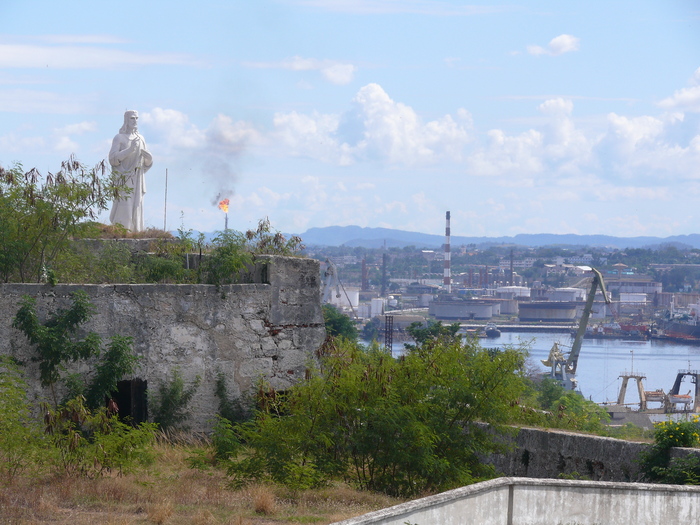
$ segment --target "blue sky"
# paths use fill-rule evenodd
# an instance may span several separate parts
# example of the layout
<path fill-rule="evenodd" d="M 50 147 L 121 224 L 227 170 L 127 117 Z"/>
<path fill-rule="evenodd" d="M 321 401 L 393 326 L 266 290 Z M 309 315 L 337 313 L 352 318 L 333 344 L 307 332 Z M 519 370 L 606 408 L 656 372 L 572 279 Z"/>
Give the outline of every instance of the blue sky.
<path fill-rule="evenodd" d="M 54 172 L 71 153 L 88 166 L 103 160 L 128 108 L 140 112 L 140 129 L 155 159 L 147 176 L 146 225 L 163 227 L 165 176 L 168 172 L 167 227 L 209 231 L 223 228 L 224 216 L 215 204 L 224 196 L 230 199 L 229 227 L 245 230 L 267 215 L 275 228 L 289 233 L 331 225 L 385 227 L 439 234 L 444 232 L 444 212 L 451 210 L 453 235 L 495 236 L 522 233 L 570 233 L 626 236 L 700 233 L 700 3 L 693 1 L 514 1 L 506 3 L 415 0 L 226 0 L 119 2 L 32 0 L 1 0 L 0 13 L 0 165 Z"/>

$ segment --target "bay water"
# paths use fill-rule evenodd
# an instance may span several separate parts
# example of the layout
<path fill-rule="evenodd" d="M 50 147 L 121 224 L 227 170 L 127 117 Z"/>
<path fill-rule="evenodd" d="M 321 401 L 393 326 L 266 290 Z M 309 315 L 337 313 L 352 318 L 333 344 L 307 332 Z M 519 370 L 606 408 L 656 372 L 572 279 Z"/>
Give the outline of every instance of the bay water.
<path fill-rule="evenodd" d="M 644 341 L 619 339 L 584 339 L 579 358 L 576 376 L 581 393 L 587 398 L 597 403 L 616 402 L 621 382 L 620 374 L 631 373 L 646 376 L 643 388 L 647 391 L 661 389 L 668 393 L 673 385 L 679 370 L 700 370 L 700 345 L 689 345 L 675 342 L 652 339 Z M 561 350 L 567 355 L 574 339 L 568 333 L 534 332 L 502 332 L 500 336 L 495 338 L 483 338 L 479 340 L 482 347 L 500 347 L 524 345 L 528 350 L 528 368 L 540 369 L 543 374 L 549 371 L 540 361 L 546 360 L 554 343 L 559 343 Z M 639 399 L 635 380 L 629 380 L 625 403 L 637 403 Z M 687 376 L 678 393 L 694 395 L 695 386 Z M 396 356 L 401 354 L 404 348 L 403 343 L 395 342 L 391 353 Z"/>

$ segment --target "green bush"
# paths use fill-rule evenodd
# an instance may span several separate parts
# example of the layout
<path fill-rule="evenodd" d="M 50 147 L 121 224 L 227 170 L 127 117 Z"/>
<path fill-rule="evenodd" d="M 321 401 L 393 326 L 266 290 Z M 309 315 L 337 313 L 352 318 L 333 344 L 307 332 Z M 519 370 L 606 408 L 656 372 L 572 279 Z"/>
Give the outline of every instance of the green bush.
<path fill-rule="evenodd" d="M 234 398 L 229 394 L 225 376 L 222 372 L 218 372 L 215 387 L 215 394 L 219 401 L 218 410 L 218 415 L 232 423 L 244 421 L 250 417 L 249 403 L 245 403 L 239 398 Z"/>
<path fill-rule="evenodd" d="M 517 423 L 553 428 L 559 428 L 592 432 L 602 434 L 607 433 L 605 425 L 609 422 L 610 418 L 605 409 L 593 402 L 584 398 L 580 393 L 566 390 L 557 380 L 547 377 L 543 379 L 530 380 L 528 390 L 521 404 L 522 409 L 516 420 Z"/>
<path fill-rule="evenodd" d="M 212 444 L 214 448 L 214 455 L 217 460 L 226 460 L 237 455 L 241 449 L 241 444 L 236 432 L 233 424 L 229 420 L 222 417 L 218 417 L 212 433 Z"/>
<path fill-rule="evenodd" d="M 42 436 L 37 424 L 30 416 L 30 406 L 26 397 L 26 384 L 18 367 L 9 356 L 1 356 L 0 361 L 0 479 L 11 482 L 15 476 L 35 466 L 39 455 L 43 447 L 41 446 Z"/>
<path fill-rule="evenodd" d="M 669 484 L 700 484 L 700 459 L 696 456 L 690 456 L 686 458 L 671 458 L 670 453 L 671 448 L 678 447 L 697 447 L 700 443 L 700 416 L 694 415 L 691 420 L 683 421 L 666 421 L 654 424 L 654 444 L 640 456 L 640 469 L 647 481 Z"/>
<path fill-rule="evenodd" d="M 13 327 L 23 332 L 31 343 L 36 346 L 37 354 L 32 360 L 39 362 L 41 384 L 51 389 L 54 399 L 54 405 L 59 405 L 55 390 L 55 384 L 61 380 L 65 382 L 69 392 L 68 399 L 85 393 L 90 409 L 104 405 L 105 401 L 116 390 L 117 382 L 124 376 L 133 373 L 139 360 L 133 353 L 131 337 L 112 336 L 106 352 L 102 355 L 102 339 L 97 333 L 89 332 L 82 339 L 77 337 L 80 327 L 94 315 L 94 308 L 84 291 L 78 290 L 72 294 L 72 305 L 51 315 L 46 321 L 40 323 L 36 309 L 36 301 L 26 295 L 13 321 Z M 66 373 L 66 364 L 91 358 L 99 358 L 95 367 L 96 372 L 92 378 Z"/>
<path fill-rule="evenodd" d="M 156 426 L 149 423 L 143 423 L 136 428 L 119 421 L 116 413 L 111 413 L 106 407 L 92 411 L 86 407 L 84 398 L 77 396 L 55 411 L 47 407 L 45 419 L 46 431 L 54 455 L 53 464 L 58 471 L 71 475 L 95 477 L 111 472 L 123 474 L 152 463 Z"/>
<path fill-rule="evenodd" d="M 294 386 L 282 397 L 264 406 L 252 421 L 234 426 L 247 451 L 229 464 L 229 472 L 236 484 L 268 479 L 297 488 L 318 486 L 339 475 L 357 487 L 403 496 L 448 489 L 492 476 L 494 472 L 479 460 L 479 455 L 501 449 L 494 434 L 479 424 L 489 422 L 495 430 L 504 430 L 503 424 L 511 420 L 524 384 L 521 372 L 524 359 L 523 353 L 513 349 L 497 352 L 484 350 L 475 342 L 468 343 L 437 341 L 422 346 L 396 360 L 375 346 L 366 350 L 346 340 L 340 340 L 325 348 L 320 367 L 307 380 Z"/>
<path fill-rule="evenodd" d="M 333 337 L 343 337 L 351 341 L 356 341 L 358 337 L 358 332 L 352 319 L 330 304 L 324 304 L 322 307 L 322 311 L 327 335 Z"/>
<path fill-rule="evenodd" d="M 241 273 L 254 262 L 251 255 L 246 248 L 246 239 L 244 235 L 234 230 L 227 230 L 218 233 L 212 242 L 213 248 L 208 257 L 203 261 L 202 278 L 207 284 L 223 285 L 238 282 Z"/>
<path fill-rule="evenodd" d="M 158 424 L 162 430 L 166 431 L 177 428 L 186 429 L 182 424 L 189 416 L 187 406 L 193 397 L 202 379 L 198 375 L 189 387 L 185 387 L 185 382 L 178 368 L 172 371 L 172 378 L 160 384 L 156 392 L 151 401 L 149 408 L 154 422 Z"/>

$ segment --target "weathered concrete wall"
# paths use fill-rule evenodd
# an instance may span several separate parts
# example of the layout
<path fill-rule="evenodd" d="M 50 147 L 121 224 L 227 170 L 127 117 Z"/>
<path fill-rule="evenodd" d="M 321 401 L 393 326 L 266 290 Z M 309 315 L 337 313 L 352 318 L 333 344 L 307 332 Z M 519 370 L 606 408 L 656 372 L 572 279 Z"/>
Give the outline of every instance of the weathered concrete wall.
<path fill-rule="evenodd" d="M 150 393 L 171 377 L 177 367 L 188 385 L 200 376 L 203 381 L 189 407 L 192 415 L 188 423 L 193 430 L 207 430 L 219 406 L 213 388 L 219 371 L 225 375 L 229 391 L 234 397 L 246 394 L 262 378 L 276 389 L 283 390 L 304 376 L 307 366 L 324 340 L 325 332 L 320 300 L 320 276 L 318 260 L 275 256 L 259 258 L 264 263 L 256 273 L 259 283 L 220 286 L 202 285 L 75 285 L 3 284 L 0 289 L 0 352 L 13 355 L 27 364 L 33 400 L 37 401 L 48 398 L 48 393 L 38 386 L 38 367 L 29 360 L 34 351 L 22 333 L 10 326 L 24 295 L 35 298 L 40 319 L 44 319 L 48 313 L 70 305 L 70 293 L 78 289 L 85 290 L 98 313 L 84 328 L 96 332 L 105 339 L 114 334 L 133 336 L 135 351 L 142 359 L 135 377 L 146 380 Z M 84 365 L 75 371 L 88 372 L 90 365 Z"/>
<path fill-rule="evenodd" d="M 664 523 L 696 523 L 700 512 L 700 487 L 600 482 L 569 480 L 514 478 L 500 478 L 446 492 L 336 523 L 335 525 L 403 525 L 407 524 L 424 525 L 430 524 L 451 525 L 560 525 L 566 524 L 589 525 L 656 525 Z"/>
<path fill-rule="evenodd" d="M 511 441 L 513 448 L 509 453 L 494 455 L 484 459 L 489 463 L 493 464 L 497 472 L 506 476 L 517 476 L 533 478 L 557 478 L 561 475 L 571 476 L 598 481 L 632 482 L 641 480 L 638 461 L 641 452 L 651 445 L 611 438 L 553 430 L 521 428 Z M 672 449 L 672 457 L 694 454 L 700 456 L 700 449 Z"/>

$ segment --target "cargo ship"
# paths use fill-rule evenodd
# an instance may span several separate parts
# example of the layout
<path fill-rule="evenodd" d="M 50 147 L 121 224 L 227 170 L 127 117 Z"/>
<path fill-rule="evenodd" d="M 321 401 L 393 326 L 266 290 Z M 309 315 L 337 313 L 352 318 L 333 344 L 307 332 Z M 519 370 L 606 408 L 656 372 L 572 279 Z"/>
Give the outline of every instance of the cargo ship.
<path fill-rule="evenodd" d="M 700 305 L 694 304 L 688 306 L 688 314 L 674 315 L 668 320 L 660 322 L 659 326 L 654 337 L 661 339 L 667 339 L 689 343 L 700 343 L 700 322 L 697 320 L 700 313 Z"/>
<path fill-rule="evenodd" d="M 585 338 L 598 339 L 622 339 L 645 340 L 650 336 L 651 331 L 648 325 L 644 324 L 620 323 L 614 322 L 610 323 L 601 324 L 588 327 L 584 336 Z"/>

